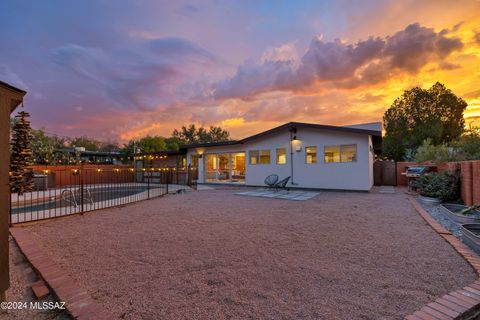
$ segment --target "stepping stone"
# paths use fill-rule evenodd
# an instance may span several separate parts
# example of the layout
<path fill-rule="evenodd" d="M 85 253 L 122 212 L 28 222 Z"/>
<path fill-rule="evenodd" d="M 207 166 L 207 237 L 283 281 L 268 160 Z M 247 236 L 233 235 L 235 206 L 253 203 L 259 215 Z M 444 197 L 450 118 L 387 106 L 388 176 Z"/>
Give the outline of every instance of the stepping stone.
<path fill-rule="evenodd" d="M 36 296 L 37 300 L 40 300 L 44 298 L 49 294 L 49 290 L 47 286 L 45 284 L 43 280 L 36 281 L 38 282 L 33 283 L 31 287 L 35 296 Z"/>

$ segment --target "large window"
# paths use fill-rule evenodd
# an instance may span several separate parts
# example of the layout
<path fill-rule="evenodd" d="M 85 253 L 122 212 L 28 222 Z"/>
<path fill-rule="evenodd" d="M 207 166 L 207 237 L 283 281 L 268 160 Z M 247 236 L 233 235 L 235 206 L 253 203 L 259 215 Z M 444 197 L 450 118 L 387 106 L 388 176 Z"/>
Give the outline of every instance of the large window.
<path fill-rule="evenodd" d="M 306 163 L 309 164 L 313 164 L 317 162 L 317 149 L 315 146 L 305 147 L 306 161 Z"/>
<path fill-rule="evenodd" d="M 286 149 L 284 148 L 277 148 L 276 151 L 276 163 L 279 164 L 286 164 Z"/>
<path fill-rule="evenodd" d="M 352 162 L 356 161 L 357 147 L 354 143 L 350 145 L 329 146 L 325 146 L 324 159 L 325 163 L 342 162 Z"/>
<path fill-rule="evenodd" d="M 230 153 L 208 154 L 205 155 L 206 159 L 205 166 L 205 178 L 207 182 L 224 182 L 245 183 L 245 161 L 246 157 L 244 152 L 239 152 L 237 153 Z"/>
<path fill-rule="evenodd" d="M 255 150 L 253 151 L 249 151 L 249 157 L 250 163 L 251 165 L 262 164 L 270 164 L 270 150 L 263 150 L 257 151 L 259 150 Z"/>

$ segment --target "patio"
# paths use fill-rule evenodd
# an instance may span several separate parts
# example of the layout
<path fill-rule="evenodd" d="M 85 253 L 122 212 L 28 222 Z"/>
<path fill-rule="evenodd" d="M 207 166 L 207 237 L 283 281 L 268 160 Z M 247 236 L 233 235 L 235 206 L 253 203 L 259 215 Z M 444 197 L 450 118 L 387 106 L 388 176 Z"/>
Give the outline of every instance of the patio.
<path fill-rule="evenodd" d="M 260 197 L 241 197 L 234 194 L 240 191 L 224 189 L 193 192 L 165 197 L 35 225 L 26 228 L 54 261 L 65 270 L 102 305 L 118 318 L 131 319 L 153 318 L 170 319 L 214 318 L 337 319 L 399 319 L 450 290 L 467 285 L 475 279 L 474 271 L 448 244 L 431 229 L 413 209 L 403 193 L 356 193 L 324 192 L 307 201 L 281 201 Z"/>

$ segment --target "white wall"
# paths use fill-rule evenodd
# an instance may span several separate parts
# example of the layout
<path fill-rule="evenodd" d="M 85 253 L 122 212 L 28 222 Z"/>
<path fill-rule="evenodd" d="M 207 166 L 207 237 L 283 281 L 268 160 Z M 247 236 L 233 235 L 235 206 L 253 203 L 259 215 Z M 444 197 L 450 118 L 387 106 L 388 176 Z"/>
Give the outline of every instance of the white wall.
<path fill-rule="evenodd" d="M 291 157 L 290 152 L 290 134 L 288 130 L 266 136 L 244 144 L 229 146 L 192 149 L 188 151 L 188 161 L 190 161 L 190 155 L 199 152 L 204 154 L 199 164 L 199 182 L 204 182 L 203 177 L 205 154 L 210 153 L 233 152 L 246 152 L 246 185 L 263 186 L 265 177 L 270 174 L 278 174 L 281 179 L 291 175 L 291 162 L 293 156 L 293 182 L 297 184 L 292 185 L 290 180 L 289 186 L 295 187 L 352 190 L 370 190 L 373 185 L 373 153 L 370 148 L 372 144 L 370 135 L 363 134 L 307 128 L 298 128 L 296 135 L 298 140 L 296 143 L 301 146 L 301 152 L 294 151 Z M 357 144 L 357 161 L 341 163 L 325 163 L 323 154 L 325 145 Z M 264 150 L 269 148 L 271 157 L 270 164 L 249 165 L 249 150 Z M 305 157 L 305 150 L 306 146 L 317 146 L 317 164 L 306 164 Z M 282 165 L 276 164 L 276 148 L 286 148 L 287 154 L 287 163 Z"/>

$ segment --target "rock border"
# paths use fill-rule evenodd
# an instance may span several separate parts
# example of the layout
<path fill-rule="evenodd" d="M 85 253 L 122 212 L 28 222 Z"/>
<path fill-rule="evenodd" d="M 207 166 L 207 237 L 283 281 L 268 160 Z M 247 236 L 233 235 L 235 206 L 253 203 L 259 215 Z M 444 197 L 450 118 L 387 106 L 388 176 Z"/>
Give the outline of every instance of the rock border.
<path fill-rule="evenodd" d="M 460 320 L 475 319 L 480 316 L 480 259 L 473 250 L 469 248 L 434 219 L 418 202 L 414 197 L 408 196 L 409 200 L 415 209 L 426 222 L 460 254 L 471 266 L 477 274 L 477 280 L 471 284 L 461 289 L 453 291 L 424 306 L 424 307 L 410 315 L 406 316 L 404 320 Z"/>

